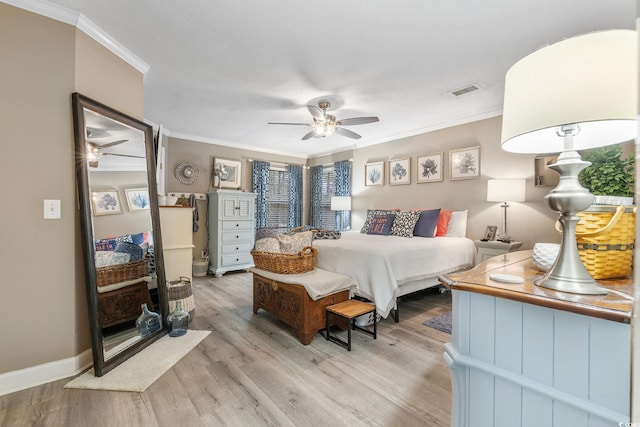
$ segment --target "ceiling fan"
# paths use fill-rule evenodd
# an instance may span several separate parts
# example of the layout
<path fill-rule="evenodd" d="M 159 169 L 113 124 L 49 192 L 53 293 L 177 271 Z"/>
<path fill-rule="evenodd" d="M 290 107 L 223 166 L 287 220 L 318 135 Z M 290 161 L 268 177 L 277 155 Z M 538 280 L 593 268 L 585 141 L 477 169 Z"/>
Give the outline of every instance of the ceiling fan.
<path fill-rule="evenodd" d="M 343 127 L 377 122 L 379 121 L 379 117 L 358 117 L 342 119 L 338 119 L 334 116 L 326 113 L 331 105 L 329 101 L 319 101 L 318 106 L 312 105 L 306 105 L 313 118 L 313 123 L 284 123 L 270 122 L 267 124 L 290 125 L 299 125 L 311 127 L 313 129 L 303 136 L 301 140 L 306 140 L 312 138 L 317 138 L 329 136 L 335 132 L 349 138 L 358 139 L 362 136 L 354 132 Z"/>
<path fill-rule="evenodd" d="M 99 145 L 95 143 L 87 141 L 87 157 L 88 163 L 90 167 L 97 168 L 100 158 L 107 155 L 124 157 L 137 158 L 145 158 L 144 156 L 140 156 L 134 155 L 106 152 L 102 151 L 104 150 L 123 143 L 129 141 L 128 139 L 125 139 Z"/>

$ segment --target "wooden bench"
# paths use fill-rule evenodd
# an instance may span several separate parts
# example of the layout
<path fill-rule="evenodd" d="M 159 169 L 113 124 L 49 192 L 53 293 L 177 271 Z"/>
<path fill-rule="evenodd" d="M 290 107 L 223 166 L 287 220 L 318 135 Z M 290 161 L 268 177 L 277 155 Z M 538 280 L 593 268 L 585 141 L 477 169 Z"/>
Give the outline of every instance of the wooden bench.
<path fill-rule="evenodd" d="M 351 352 L 351 330 L 358 330 L 372 336 L 375 340 L 377 337 L 377 321 L 375 313 L 376 308 L 375 305 L 358 300 L 353 299 L 326 307 L 326 339 L 336 343 L 346 348 Z M 346 342 L 330 334 L 330 314 L 332 314 L 349 321 L 350 325 L 348 328 L 348 341 Z M 374 313 L 373 318 L 372 331 L 356 325 L 355 319 L 359 316 L 364 315 L 369 313 Z"/>
<path fill-rule="evenodd" d="M 309 277 L 309 273 L 285 275 L 280 275 L 252 268 L 253 276 L 253 312 L 257 314 L 260 308 L 294 329 L 298 339 L 302 344 L 307 345 L 311 343 L 315 335 L 326 326 L 326 307 L 349 300 L 351 285 L 346 285 L 341 289 L 315 300 L 310 297 L 303 283 Z M 351 284 L 351 280 L 345 280 L 345 276 L 330 272 L 322 271 L 324 275 L 335 275 L 336 280 Z M 344 328 L 348 327 L 345 322 L 338 319 L 331 323 Z M 286 283 L 281 280 L 297 283 Z"/>

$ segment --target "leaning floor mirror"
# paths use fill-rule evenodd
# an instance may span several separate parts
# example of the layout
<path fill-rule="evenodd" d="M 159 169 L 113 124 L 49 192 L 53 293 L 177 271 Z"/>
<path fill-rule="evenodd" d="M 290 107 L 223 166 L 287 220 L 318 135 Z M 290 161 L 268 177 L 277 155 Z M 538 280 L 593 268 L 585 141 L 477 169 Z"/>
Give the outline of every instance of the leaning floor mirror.
<path fill-rule="evenodd" d="M 156 185 L 155 152 L 151 126 L 78 93 L 73 93 L 72 100 L 75 145 L 77 189 L 80 213 L 88 306 L 94 367 L 94 374 L 100 377 L 165 334 L 165 321 L 168 309 Z"/>

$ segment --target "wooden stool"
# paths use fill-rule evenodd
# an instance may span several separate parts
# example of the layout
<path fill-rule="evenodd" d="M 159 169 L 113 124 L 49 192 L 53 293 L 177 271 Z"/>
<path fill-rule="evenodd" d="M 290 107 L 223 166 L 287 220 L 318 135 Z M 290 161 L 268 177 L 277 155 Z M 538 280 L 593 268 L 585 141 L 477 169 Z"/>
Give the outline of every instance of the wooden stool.
<path fill-rule="evenodd" d="M 332 305 L 326 307 L 326 339 L 336 343 L 346 348 L 351 352 L 351 329 L 358 330 L 372 336 L 375 340 L 377 337 L 377 329 L 376 324 L 375 305 L 353 299 L 336 304 Z M 350 326 L 348 328 L 348 341 L 346 342 L 330 334 L 330 313 L 349 320 Z M 360 327 L 355 324 L 355 318 L 362 315 L 366 314 L 374 312 L 373 319 L 373 331 Z"/>

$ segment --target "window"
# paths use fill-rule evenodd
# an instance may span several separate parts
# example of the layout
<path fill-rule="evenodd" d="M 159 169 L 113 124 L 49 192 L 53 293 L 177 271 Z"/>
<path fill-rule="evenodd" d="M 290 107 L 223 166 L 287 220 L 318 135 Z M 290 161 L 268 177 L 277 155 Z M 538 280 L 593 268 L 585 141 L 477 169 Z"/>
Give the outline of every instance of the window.
<path fill-rule="evenodd" d="M 321 206 L 322 228 L 328 229 L 332 230 L 336 228 L 336 223 L 335 212 L 331 210 L 331 197 L 335 195 L 335 175 L 333 167 L 323 167 L 322 188 L 322 199 Z"/>
<path fill-rule="evenodd" d="M 268 226 L 278 231 L 287 231 L 288 227 L 288 197 L 289 175 L 287 171 L 283 168 L 278 168 L 272 167 L 270 170 L 269 184 L 268 207 L 269 211 Z"/>

